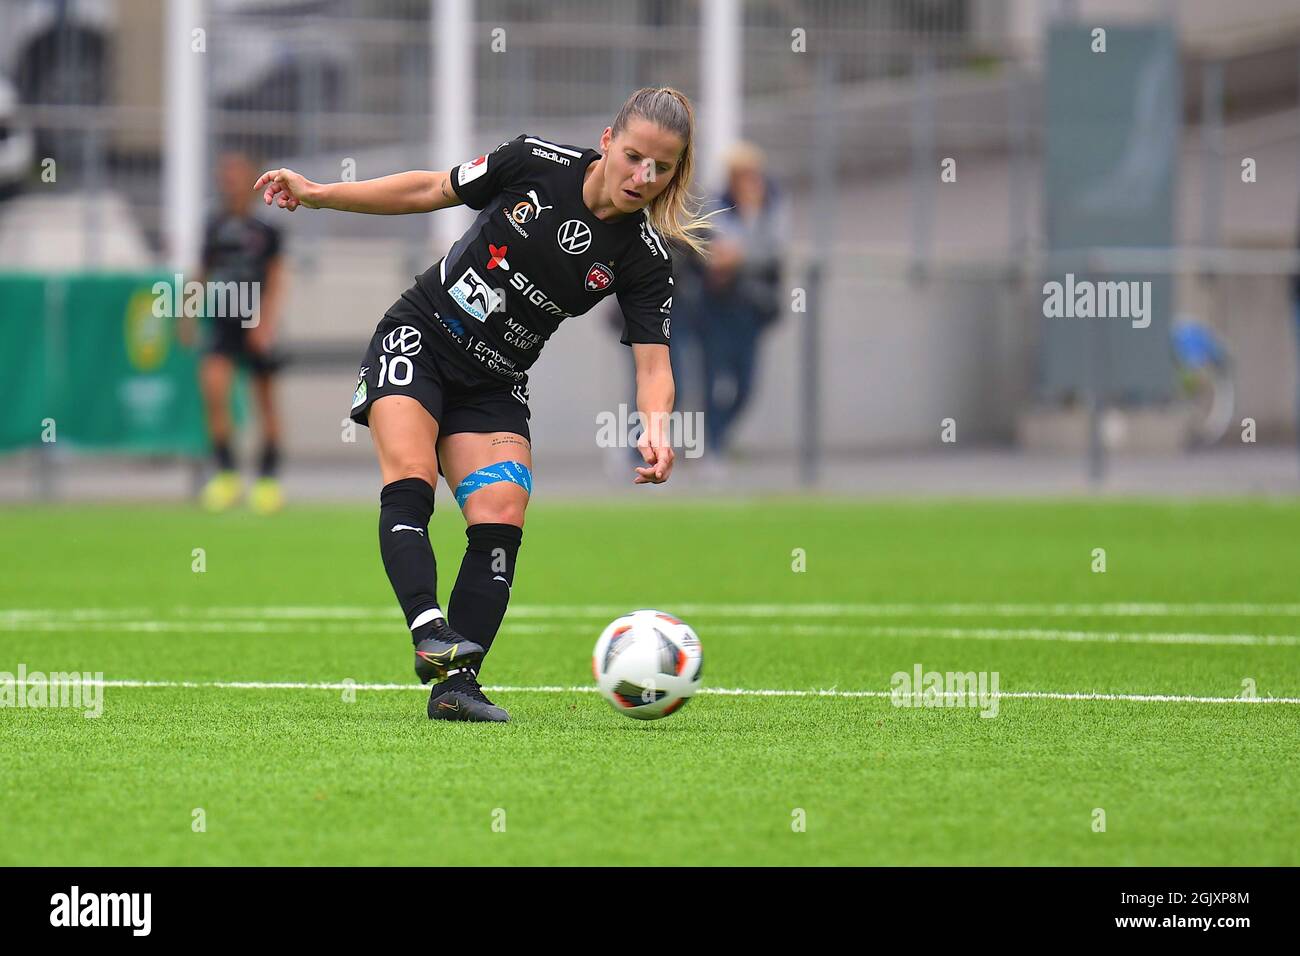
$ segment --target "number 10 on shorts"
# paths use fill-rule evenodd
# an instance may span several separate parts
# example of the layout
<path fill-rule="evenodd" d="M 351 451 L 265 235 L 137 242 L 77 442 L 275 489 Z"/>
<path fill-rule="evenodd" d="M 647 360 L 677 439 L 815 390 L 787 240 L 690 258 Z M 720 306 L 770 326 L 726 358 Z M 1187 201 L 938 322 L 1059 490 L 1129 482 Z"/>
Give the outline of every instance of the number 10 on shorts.
<path fill-rule="evenodd" d="M 413 375 L 413 366 L 411 361 L 408 357 L 400 355 L 391 356 L 382 353 L 379 357 L 379 371 L 377 387 L 382 388 L 387 381 L 396 386 L 406 386 L 411 383 Z"/>

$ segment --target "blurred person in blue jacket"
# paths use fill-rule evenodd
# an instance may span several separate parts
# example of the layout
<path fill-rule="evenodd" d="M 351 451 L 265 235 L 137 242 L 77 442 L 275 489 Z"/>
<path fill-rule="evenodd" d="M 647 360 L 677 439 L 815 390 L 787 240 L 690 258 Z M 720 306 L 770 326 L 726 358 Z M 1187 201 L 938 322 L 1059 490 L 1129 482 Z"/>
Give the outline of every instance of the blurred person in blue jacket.
<path fill-rule="evenodd" d="M 713 236 L 700 290 L 698 324 L 703 346 L 705 382 L 705 428 L 714 468 L 718 468 L 731 443 L 735 426 L 752 396 L 761 334 L 775 323 L 782 311 L 781 273 L 783 249 L 788 230 L 787 214 L 767 173 L 764 153 L 752 143 L 738 142 L 726 153 L 727 187 L 717 202 L 722 211 L 711 220 Z"/>

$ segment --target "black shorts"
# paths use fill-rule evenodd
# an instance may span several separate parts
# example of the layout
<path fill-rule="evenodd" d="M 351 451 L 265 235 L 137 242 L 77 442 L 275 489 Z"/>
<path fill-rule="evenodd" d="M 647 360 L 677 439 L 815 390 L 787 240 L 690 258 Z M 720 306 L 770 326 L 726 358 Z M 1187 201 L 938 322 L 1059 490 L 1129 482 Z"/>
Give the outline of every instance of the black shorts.
<path fill-rule="evenodd" d="M 438 423 L 440 435 L 467 432 L 513 432 L 530 441 L 527 383 L 510 384 L 472 367 L 455 355 L 454 350 L 421 309 L 403 296 L 385 313 L 371 340 L 360 367 L 350 417 L 359 424 L 368 425 L 368 410 L 375 400 L 386 395 L 403 395 L 416 399 Z"/>
<path fill-rule="evenodd" d="M 274 349 L 268 352 L 255 352 L 250 348 L 247 340 L 252 327 L 244 327 L 240 319 L 216 318 L 210 321 L 207 344 L 207 352 L 225 356 L 238 364 L 245 365 L 253 374 L 268 375 L 280 369 L 284 363 L 283 355 Z"/>

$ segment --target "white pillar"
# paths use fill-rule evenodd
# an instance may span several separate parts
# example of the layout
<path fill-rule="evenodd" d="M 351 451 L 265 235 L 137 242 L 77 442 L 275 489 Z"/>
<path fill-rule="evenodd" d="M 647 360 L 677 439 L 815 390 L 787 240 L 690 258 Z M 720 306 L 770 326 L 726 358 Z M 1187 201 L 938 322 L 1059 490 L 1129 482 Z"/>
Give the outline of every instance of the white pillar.
<path fill-rule="evenodd" d="M 162 158 L 163 171 L 165 256 L 170 267 L 187 270 L 196 269 L 199 264 L 205 206 L 203 197 L 210 195 L 206 157 L 207 147 L 207 105 L 205 91 L 205 75 L 207 43 L 204 0 L 168 0 L 162 34 L 165 83 L 164 127 Z"/>
<path fill-rule="evenodd" d="M 432 72 L 431 102 L 433 110 L 431 160 L 434 169 L 444 171 L 474 158 L 469 152 L 474 149 L 472 108 L 475 98 L 471 29 L 471 12 L 469 0 L 438 0 L 430 20 L 430 48 L 437 67 Z M 439 256 L 468 228 L 472 220 L 472 211 L 462 206 L 435 212 L 431 217 L 432 238 Z M 480 144 L 479 149 L 488 149 L 488 144 Z"/>
<path fill-rule="evenodd" d="M 742 15 L 739 0 L 712 0 L 701 4 L 702 12 L 701 36 L 708 39 L 700 45 L 702 87 L 702 107 L 699 118 L 700 151 L 696 190 L 718 191 L 723 184 L 722 158 L 727 148 L 739 139 L 741 131 L 742 87 L 742 68 L 741 49 Z"/>
<path fill-rule="evenodd" d="M 1008 0 L 1004 13 L 1006 20 L 1006 41 L 1016 52 L 1022 63 L 1036 67 L 1041 65 L 1045 55 L 1046 29 L 1057 10 L 1039 0 Z"/>

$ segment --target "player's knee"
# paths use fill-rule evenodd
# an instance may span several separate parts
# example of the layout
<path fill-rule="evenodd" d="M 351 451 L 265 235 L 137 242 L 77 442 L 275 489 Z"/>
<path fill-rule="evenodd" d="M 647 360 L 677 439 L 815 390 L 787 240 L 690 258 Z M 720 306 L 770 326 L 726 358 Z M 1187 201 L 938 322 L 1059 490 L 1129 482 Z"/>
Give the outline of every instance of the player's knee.
<path fill-rule="evenodd" d="M 436 487 L 437 481 L 436 464 L 418 461 L 399 462 L 387 469 L 392 476 L 389 481 L 394 482 L 410 478 L 423 480 L 432 488 Z"/>
<path fill-rule="evenodd" d="M 522 528 L 524 524 L 527 500 L 527 496 L 511 495 L 511 500 L 492 500 L 484 496 L 484 502 L 475 502 L 472 496 L 467 502 L 464 513 L 468 524 L 507 524 Z"/>

